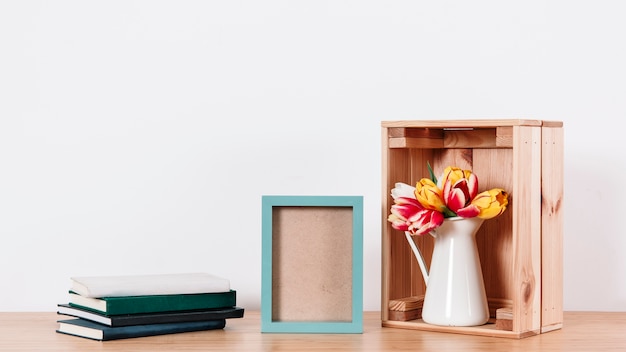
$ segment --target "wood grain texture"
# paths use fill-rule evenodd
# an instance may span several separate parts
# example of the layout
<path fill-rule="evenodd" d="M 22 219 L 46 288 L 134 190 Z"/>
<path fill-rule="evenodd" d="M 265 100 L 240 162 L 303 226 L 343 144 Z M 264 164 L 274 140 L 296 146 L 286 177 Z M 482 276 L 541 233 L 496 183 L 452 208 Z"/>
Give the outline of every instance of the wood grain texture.
<path fill-rule="evenodd" d="M 565 312 L 562 329 L 524 339 L 513 339 L 422 331 L 398 328 L 394 329 L 381 327 L 381 312 L 364 312 L 364 334 L 266 334 L 260 332 L 260 315 L 258 311 L 247 310 L 243 318 L 228 320 L 224 330 L 185 333 L 102 342 L 94 341 L 56 333 L 58 315 L 53 312 L 0 312 L 0 351 L 77 352 L 104 351 L 114 352 L 175 351 L 331 351 L 335 352 L 354 351 L 417 351 L 426 352 L 457 351 L 471 352 L 498 351 L 559 351 L 578 352 L 601 351 L 623 351 L 626 344 L 626 312 Z"/>
<path fill-rule="evenodd" d="M 514 130 L 513 165 L 513 192 L 515 196 L 513 200 L 513 246 L 512 250 L 513 260 L 513 332 L 526 332 L 540 332 L 541 276 L 541 132 L 541 127 L 515 126 Z"/>
<path fill-rule="evenodd" d="M 470 119 L 466 120 L 427 120 L 383 121 L 380 126 L 388 128 L 399 127 L 410 128 L 414 127 L 431 128 L 463 128 L 486 127 L 509 126 L 541 126 L 544 124 L 549 124 L 554 127 L 558 127 L 561 122 L 557 121 L 552 122 L 548 121 L 521 119 Z"/>
<path fill-rule="evenodd" d="M 495 188 L 502 188 L 509 192 L 511 202 L 505 212 L 499 217 L 485 221 L 476 237 L 487 296 L 490 301 L 490 310 L 492 305 L 490 300 L 497 299 L 505 299 L 512 300 L 514 288 L 513 281 L 513 255 L 513 214 L 515 194 L 513 190 L 513 149 L 475 149 L 472 168 L 479 177 L 479 188 L 483 190 Z"/>
<path fill-rule="evenodd" d="M 557 326 L 562 323 L 563 299 L 562 295 L 563 289 L 563 175 L 563 157 L 564 149 L 562 128 L 543 127 L 542 132 L 542 221 L 542 279 L 541 283 L 542 287 L 542 330 Z"/>
<path fill-rule="evenodd" d="M 513 329 L 513 319 L 512 308 L 503 308 L 497 309 L 496 313 L 496 317 L 495 328 L 499 330 L 503 330 L 512 331 Z"/>
<path fill-rule="evenodd" d="M 406 311 L 415 310 L 423 307 L 424 295 L 414 296 L 397 299 L 389 301 L 389 310 L 398 311 Z"/>
<path fill-rule="evenodd" d="M 505 126 L 507 127 L 497 127 L 496 130 L 496 145 L 499 147 L 512 147 L 513 139 L 513 128 L 509 126 Z"/>
<path fill-rule="evenodd" d="M 388 312 L 390 321 L 409 321 L 419 319 L 421 319 L 422 313 L 422 308 L 412 310 L 404 311 L 389 310 Z"/>
<path fill-rule="evenodd" d="M 389 138 L 389 148 L 414 148 L 418 147 L 425 148 L 441 148 L 444 146 L 444 142 L 442 139 L 416 138 L 401 137 L 397 138 Z"/>
<path fill-rule="evenodd" d="M 562 122 L 518 119 L 500 120 L 382 121 L 382 184 L 383 192 L 382 261 L 383 265 L 381 304 L 383 323 L 393 327 L 433 331 L 432 327 L 418 321 L 388 322 L 388 301 L 424 294 L 426 289 L 417 262 L 413 257 L 404 237 L 386 222 L 392 200 L 389 194 L 396 181 L 412 184 L 429 175 L 425 164 L 430 163 L 437 176 L 449 165 L 471 170 L 479 176 L 479 189 L 504 188 L 509 194 L 509 206 L 505 213 L 484 223 L 476 236 L 492 319 L 497 308 L 510 307 L 512 312 L 511 329 L 505 336 L 520 338 L 562 328 L 562 239 L 562 190 L 563 167 Z M 430 263 L 433 246 L 432 236 L 424 235 L 416 238 L 426 262 Z M 390 146 L 390 136 L 386 130 L 393 131 L 394 138 L 413 138 L 412 142 Z M 492 335 L 491 327 L 466 329 L 470 333 Z M 438 140 L 440 133 L 444 141 L 443 146 L 439 147 Z M 498 300 L 511 304 L 499 305 Z M 445 331 L 445 326 L 434 330 Z"/>

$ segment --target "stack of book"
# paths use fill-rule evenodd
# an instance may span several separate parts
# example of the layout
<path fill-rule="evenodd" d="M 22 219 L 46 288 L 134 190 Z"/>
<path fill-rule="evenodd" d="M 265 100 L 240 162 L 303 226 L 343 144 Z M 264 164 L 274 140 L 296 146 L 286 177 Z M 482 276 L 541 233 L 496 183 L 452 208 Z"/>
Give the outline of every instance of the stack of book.
<path fill-rule="evenodd" d="M 58 304 L 57 313 L 71 318 L 57 321 L 59 325 L 56 331 L 60 333 L 102 341 L 196 331 L 223 329 L 226 325 L 226 319 L 243 317 L 244 309 L 236 305 L 236 291 L 231 289 L 229 280 L 205 273 L 180 274 L 76 277 L 72 278 L 68 303 Z"/>

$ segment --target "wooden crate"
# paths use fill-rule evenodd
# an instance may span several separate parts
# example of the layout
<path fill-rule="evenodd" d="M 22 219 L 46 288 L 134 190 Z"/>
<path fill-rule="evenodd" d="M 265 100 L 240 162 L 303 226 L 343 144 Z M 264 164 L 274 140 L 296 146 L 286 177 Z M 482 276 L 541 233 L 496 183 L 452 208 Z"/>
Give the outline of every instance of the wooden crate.
<path fill-rule="evenodd" d="M 382 123 L 382 325 L 388 327 L 514 338 L 523 338 L 562 328 L 562 269 L 563 127 L 562 122 L 533 120 L 505 119 L 501 120 L 386 121 Z M 428 161 L 437 175 L 448 165 L 472 170 L 479 177 L 479 191 L 500 187 L 510 193 L 509 206 L 501 216 L 485 221 L 477 235 L 480 258 L 492 318 L 489 323 L 476 327 L 446 327 L 427 324 L 409 311 L 399 314 L 397 310 L 417 310 L 414 299 L 425 294 L 425 286 L 419 268 L 403 233 L 392 228 L 387 220 L 393 200 L 389 193 L 397 181 L 413 185 L 422 178 L 429 177 Z M 432 255 L 433 241 L 430 235 L 419 238 L 421 248 L 428 264 Z M 499 309 L 506 322 L 494 323 Z"/>

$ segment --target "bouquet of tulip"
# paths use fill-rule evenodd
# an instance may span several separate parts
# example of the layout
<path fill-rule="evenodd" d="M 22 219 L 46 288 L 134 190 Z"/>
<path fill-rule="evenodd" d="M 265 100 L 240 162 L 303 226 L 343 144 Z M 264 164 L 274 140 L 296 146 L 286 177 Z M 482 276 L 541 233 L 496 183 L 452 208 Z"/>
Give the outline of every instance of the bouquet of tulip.
<path fill-rule="evenodd" d="M 390 191 L 394 200 L 388 220 L 394 229 L 400 230 L 415 235 L 420 235 L 428 233 L 441 225 L 445 218 L 457 217 L 468 218 L 478 217 L 484 219 L 491 219 L 503 213 L 508 205 L 508 193 L 502 189 L 496 188 L 478 193 L 478 178 L 472 171 L 450 166 L 446 168 L 437 181 L 429 164 L 430 178 L 422 178 L 414 187 L 404 183 L 396 183 L 395 188 Z"/>

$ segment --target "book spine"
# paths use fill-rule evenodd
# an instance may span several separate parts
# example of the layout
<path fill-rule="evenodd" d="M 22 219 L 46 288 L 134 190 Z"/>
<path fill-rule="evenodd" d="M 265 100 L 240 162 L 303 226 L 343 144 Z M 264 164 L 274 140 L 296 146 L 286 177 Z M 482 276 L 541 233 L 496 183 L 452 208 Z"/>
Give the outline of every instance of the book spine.
<path fill-rule="evenodd" d="M 145 313 L 191 310 L 229 307 L 236 306 L 236 291 L 232 290 L 227 292 L 204 294 L 172 295 L 139 296 L 106 298 L 107 308 L 106 315 L 110 316 L 113 315 Z"/>
<path fill-rule="evenodd" d="M 238 308 L 225 312 L 208 312 L 194 311 L 173 315 L 157 315 L 153 316 L 139 315 L 132 315 L 110 316 L 111 323 L 109 325 L 113 327 L 119 327 L 135 325 L 139 325 L 159 323 L 169 323 L 186 322 L 212 320 L 238 318 L 242 318 L 244 314 L 243 308 Z"/>
<path fill-rule="evenodd" d="M 103 336 L 102 340 L 113 340 L 129 338 L 152 336 L 188 332 L 210 330 L 222 329 L 225 327 L 226 323 L 225 319 L 220 319 L 214 320 L 196 322 L 174 323 L 153 324 L 128 326 L 128 327 L 109 328 L 103 330 Z"/>

